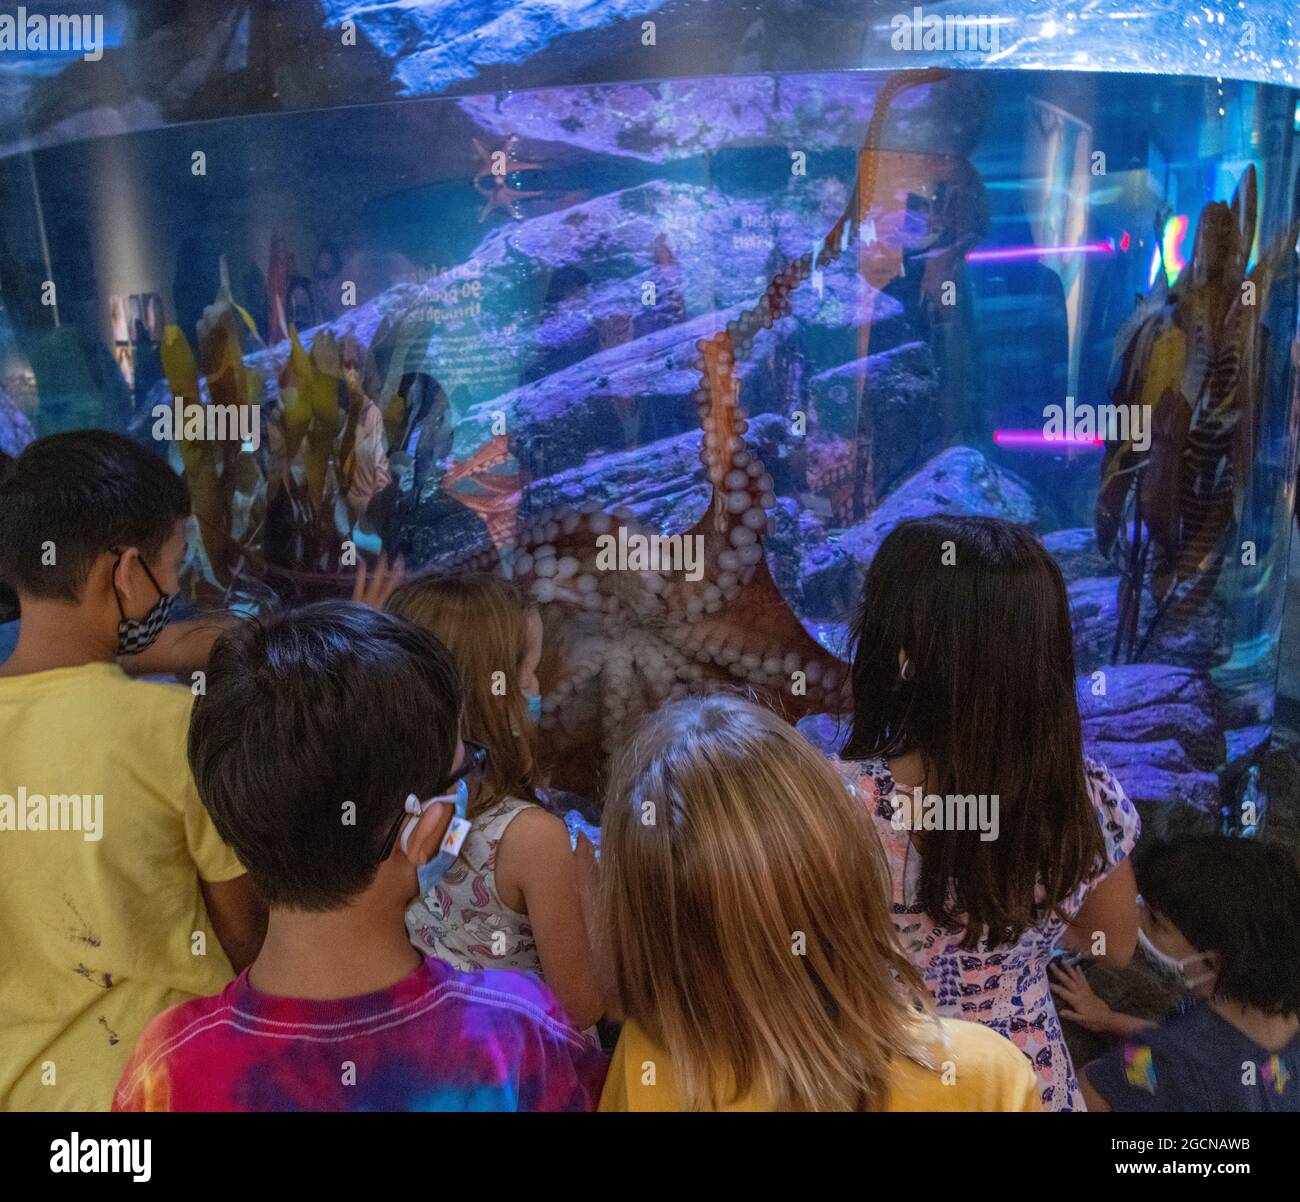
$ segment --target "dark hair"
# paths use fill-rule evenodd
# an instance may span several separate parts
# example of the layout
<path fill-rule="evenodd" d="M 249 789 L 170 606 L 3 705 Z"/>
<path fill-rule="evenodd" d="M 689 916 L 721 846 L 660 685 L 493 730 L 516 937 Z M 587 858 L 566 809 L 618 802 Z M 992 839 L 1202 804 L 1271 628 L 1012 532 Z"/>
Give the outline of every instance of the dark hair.
<path fill-rule="evenodd" d="M 328 601 L 240 624 L 218 639 L 207 670 L 206 693 L 194 702 L 189 732 L 189 761 L 200 797 L 222 837 L 233 849 L 270 905 L 318 912 L 337 908 L 373 882 L 385 839 L 398 820 L 409 793 L 426 799 L 447 781 L 454 760 L 461 709 L 461 688 L 451 655 L 433 635 L 395 615 L 348 602 Z"/>
<path fill-rule="evenodd" d="M 178 520 L 191 512 L 185 482 L 161 459 L 129 438 L 107 431 L 87 430 L 49 435 L 30 444 L 0 477 L 0 575 L 21 594 L 77 602 L 96 558 L 114 547 L 136 547 L 147 561 L 157 556 Z M 56 562 L 42 563 L 45 543 L 55 546 Z"/>
<path fill-rule="evenodd" d="M 1216 995 L 1273 1014 L 1300 1013 L 1300 871 L 1291 853 L 1281 846 L 1256 839 L 1209 835 L 1195 835 L 1141 844 L 1133 857 L 1137 884 L 1146 906 L 1173 924 L 1197 950 L 1218 954 Z"/>
<path fill-rule="evenodd" d="M 854 710 L 845 759 L 919 753 L 925 765 L 926 791 L 940 796 L 982 794 L 998 797 L 999 837 L 983 842 L 974 831 L 925 831 L 921 838 L 920 900 L 933 918 L 954 930 L 964 930 L 962 946 L 1010 944 L 1099 870 L 1104 850 L 1099 820 L 1087 792 L 1067 591 L 1056 562 L 1029 529 L 994 518 L 937 516 L 903 521 L 888 534 L 871 562 L 855 627 L 852 673 Z M 899 650 L 907 654 L 907 679 L 900 674 Z"/>

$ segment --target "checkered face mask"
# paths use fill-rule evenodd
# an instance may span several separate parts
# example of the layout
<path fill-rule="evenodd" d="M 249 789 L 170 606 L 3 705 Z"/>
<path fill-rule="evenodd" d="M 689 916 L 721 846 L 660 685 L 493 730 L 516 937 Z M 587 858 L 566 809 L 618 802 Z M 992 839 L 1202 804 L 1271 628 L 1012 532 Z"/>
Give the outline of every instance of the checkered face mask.
<path fill-rule="evenodd" d="M 115 583 L 114 591 L 121 617 L 118 628 L 117 652 L 119 656 L 139 653 L 153 644 L 169 621 L 176 598 L 176 594 L 168 594 L 163 591 L 142 558 L 139 562 L 150 582 L 159 593 L 159 598 L 142 619 L 133 619 L 126 617 Z M 119 564 L 122 553 L 117 551 Z"/>

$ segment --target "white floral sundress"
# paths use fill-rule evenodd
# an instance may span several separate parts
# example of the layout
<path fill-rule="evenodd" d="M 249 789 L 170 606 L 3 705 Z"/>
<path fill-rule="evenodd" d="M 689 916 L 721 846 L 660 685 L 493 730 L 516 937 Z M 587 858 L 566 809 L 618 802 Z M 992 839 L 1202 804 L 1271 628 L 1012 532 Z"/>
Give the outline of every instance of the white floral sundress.
<path fill-rule="evenodd" d="M 1045 1111 L 1082 1111 L 1086 1108 L 1049 987 L 1047 967 L 1065 924 L 1064 919 L 1055 916 L 1024 932 L 1017 944 L 990 947 L 983 943 L 969 950 L 960 947 L 961 935 L 935 923 L 915 901 L 921 866 L 907 830 L 896 830 L 892 821 L 895 784 L 885 760 L 876 758 L 860 761 L 837 761 L 838 767 L 871 812 L 888 858 L 892 881 L 894 921 L 942 1016 L 979 1022 L 1007 1037 L 1029 1057 L 1039 1081 Z M 1077 914 L 1090 890 L 1131 853 L 1141 828 L 1137 811 L 1112 773 L 1100 763 L 1085 759 L 1087 788 L 1103 831 L 1106 864 L 1074 892 L 1060 910 L 1069 918 Z"/>

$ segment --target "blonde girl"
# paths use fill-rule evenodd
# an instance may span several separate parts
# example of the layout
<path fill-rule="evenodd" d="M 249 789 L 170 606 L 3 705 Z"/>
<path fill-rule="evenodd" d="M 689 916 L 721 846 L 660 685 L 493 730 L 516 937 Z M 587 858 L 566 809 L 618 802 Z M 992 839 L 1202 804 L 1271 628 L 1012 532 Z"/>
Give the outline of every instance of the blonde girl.
<path fill-rule="evenodd" d="M 767 710 L 733 696 L 675 702 L 650 717 L 615 757 L 603 816 L 601 857 L 594 898 L 599 958 L 625 1021 L 601 1103 L 606 1110 L 1038 1110 L 1033 1069 L 1010 1042 L 975 1024 L 931 1017 L 922 980 L 898 944 L 890 914 L 887 870 L 869 818 L 830 765 L 800 734 Z"/>
<path fill-rule="evenodd" d="M 577 877 L 565 823 L 537 803 L 540 779 L 535 752 L 535 727 L 540 701 L 537 671 L 542 652 L 542 625 L 538 611 L 525 605 L 508 583 L 485 574 L 444 578 L 424 577 L 407 582 L 388 599 L 387 608 L 434 633 L 449 649 L 461 673 L 465 693 L 464 738 L 485 748 L 486 757 L 466 813 L 473 826 L 455 863 L 430 892 L 417 898 L 407 910 L 407 929 L 415 946 L 464 970 L 509 969 L 538 973 L 558 997 L 576 1027 L 589 1028 L 603 1013 L 603 1001 L 593 968 L 579 899 Z"/>

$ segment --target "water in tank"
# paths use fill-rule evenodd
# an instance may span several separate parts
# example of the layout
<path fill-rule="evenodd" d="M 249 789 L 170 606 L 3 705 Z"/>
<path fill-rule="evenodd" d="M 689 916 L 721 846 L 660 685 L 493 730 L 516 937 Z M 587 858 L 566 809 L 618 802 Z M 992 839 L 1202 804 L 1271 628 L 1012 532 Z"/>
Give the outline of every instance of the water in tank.
<path fill-rule="evenodd" d="M 108 4 L 101 55 L 13 50 L 0 141 L 0 447 L 13 454 L 32 435 L 93 424 L 131 432 L 185 472 L 194 502 L 186 586 L 196 602 L 244 607 L 344 591 L 357 558 L 401 554 L 410 570 L 482 569 L 510 576 L 543 608 L 545 725 L 555 781 L 591 795 L 607 748 L 636 716 L 667 697 L 709 687 L 747 687 L 829 742 L 844 708 L 845 630 L 875 546 L 899 519 L 932 513 L 989 514 L 1033 524 L 1059 561 L 1070 589 L 1086 738 L 1153 820 L 1252 830 L 1262 818 L 1250 770 L 1269 738 L 1297 461 L 1297 49 L 1284 5 L 989 3 L 974 17 L 955 7 L 783 0 L 773 3 L 245 2 Z"/>

